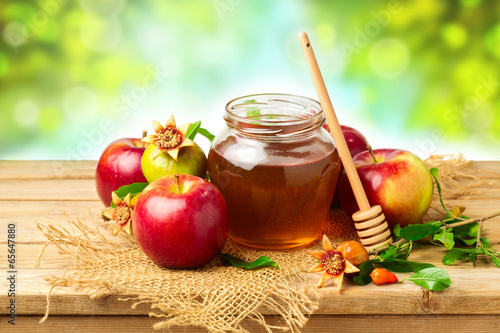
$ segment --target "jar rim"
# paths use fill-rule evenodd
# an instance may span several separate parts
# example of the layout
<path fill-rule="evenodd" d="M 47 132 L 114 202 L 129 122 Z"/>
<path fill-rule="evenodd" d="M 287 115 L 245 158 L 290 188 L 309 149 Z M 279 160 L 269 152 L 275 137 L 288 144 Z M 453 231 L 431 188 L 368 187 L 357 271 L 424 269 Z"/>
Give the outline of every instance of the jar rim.
<path fill-rule="evenodd" d="M 299 132 L 309 131 L 321 126 L 325 121 L 324 115 L 320 103 L 312 98 L 297 95 L 281 93 L 261 93 L 242 96 L 231 100 L 226 105 L 226 113 L 224 118 L 228 126 L 235 128 L 243 132 L 254 134 L 259 134 L 292 135 Z"/>

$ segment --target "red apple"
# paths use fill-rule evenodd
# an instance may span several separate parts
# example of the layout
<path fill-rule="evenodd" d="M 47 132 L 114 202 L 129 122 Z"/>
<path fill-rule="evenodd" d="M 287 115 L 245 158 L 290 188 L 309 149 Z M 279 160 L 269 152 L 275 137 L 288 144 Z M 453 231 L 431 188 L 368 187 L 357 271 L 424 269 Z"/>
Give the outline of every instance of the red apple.
<path fill-rule="evenodd" d="M 96 169 L 95 180 L 97 192 L 101 200 L 106 207 L 109 207 L 111 202 L 111 193 L 122 186 L 138 182 L 148 182 L 143 174 L 141 166 L 141 161 L 144 150 L 145 152 L 144 144 L 141 139 L 135 138 L 123 138 L 114 141 L 106 147 L 99 160 Z"/>
<path fill-rule="evenodd" d="M 149 259 L 159 265 L 169 268 L 179 268 L 186 269 L 204 266 L 218 255 L 222 249 L 227 239 L 229 226 L 228 221 L 228 213 L 226 203 L 222 195 L 214 185 L 196 176 L 180 174 L 177 183 L 176 175 L 168 175 L 160 178 L 148 185 L 140 195 L 136 204 L 133 215 L 133 230 L 137 243 Z"/>
<path fill-rule="evenodd" d="M 427 167 L 422 160 L 412 153 L 404 150 L 390 149 L 379 149 L 373 151 L 376 159 L 376 163 L 369 151 L 358 153 L 353 159 L 362 184 L 371 205 L 380 205 L 391 230 L 398 224 L 402 227 L 412 224 L 420 223 L 430 206 L 433 194 L 433 184 L 432 177 Z M 341 175 L 339 184 L 340 200 L 343 208 L 349 216 L 359 210 L 345 171 Z"/>
<path fill-rule="evenodd" d="M 362 133 L 355 129 L 351 127 L 343 125 L 340 125 L 348 147 L 352 157 L 363 151 L 367 150 L 368 141 Z M 328 125 L 326 124 L 322 126 L 328 131 L 329 131 Z"/>
<path fill-rule="evenodd" d="M 348 147 L 351 155 L 353 157 L 359 153 L 367 150 L 368 141 L 362 133 L 355 129 L 351 127 L 343 125 L 340 125 Z M 339 186 L 337 186 L 334 195 L 331 206 L 334 207 L 340 207 L 340 193 Z M 329 131 L 328 125 L 326 124 L 322 126 L 328 131 Z M 341 166 L 341 174 L 344 168 Z"/>

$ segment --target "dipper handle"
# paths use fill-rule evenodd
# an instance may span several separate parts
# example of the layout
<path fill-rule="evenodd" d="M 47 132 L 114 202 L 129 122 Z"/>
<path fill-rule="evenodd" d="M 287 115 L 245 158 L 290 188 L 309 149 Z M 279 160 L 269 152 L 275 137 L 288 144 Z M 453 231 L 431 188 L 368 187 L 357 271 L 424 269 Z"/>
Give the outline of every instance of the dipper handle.
<path fill-rule="evenodd" d="M 304 55 L 317 93 L 327 121 L 332 136 L 337 146 L 338 152 L 359 207 L 360 211 L 352 215 L 362 244 L 369 250 L 387 243 L 392 243 L 391 233 L 386 222 L 380 206 L 371 207 L 359 177 L 346 142 L 332 104 L 308 36 L 305 32 L 300 32 L 299 38 Z"/>

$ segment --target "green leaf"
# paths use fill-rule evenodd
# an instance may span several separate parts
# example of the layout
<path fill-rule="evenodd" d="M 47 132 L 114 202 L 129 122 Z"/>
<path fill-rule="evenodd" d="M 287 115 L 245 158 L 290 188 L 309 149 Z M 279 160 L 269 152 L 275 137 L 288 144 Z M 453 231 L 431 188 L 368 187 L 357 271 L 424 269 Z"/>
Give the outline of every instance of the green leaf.
<path fill-rule="evenodd" d="M 200 127 L 198 131 L 199 134 L 205 137 L 212 143 L 215 137 L 215 135 L 214 135 L 207 130 L 208 129 L 202 128 Z"/>
<path fill-rule="evenodd" d="M 450 229 L 448 228 L 442 228 L 438 233 L 434 234 L 433 239 L 434 240 L 441 242 L 446 248 L 446 249 L 451 250 L 455 244 L 454 238 L 452 233 Z"/>
<path fill-rule="evenodd" d="M 375 267 L 376 262 L 377 263 L 381 263 L 379 259 L 372 259 L 364 262 L 358 267 L 360 271 L 358 275 L 353 278 L 353 282 L 357 285 L 363 286 L 371 282 L 372 280 L 370 276 L 370 274 L 373 270 Z"/>
<path fill-rule="evenodd" d="M 418 272 L 424 269 L 435 267 L 434 265 L 427 263 L 421 263 L 412 261 L 402 260 L 391 260 L 389 261 L 382 261 L 377 264 L 381 266 L 390 271 L 403 273 L 406 272 Z"/>
<path fill-rule="evenodd" d="M 476 221 L 476 223 L 467 224 L 462 226 L 455 227 L 454 228 L 452 223 L 449 225 L 453 227 L 453 235 L 459 237 L 477 237 L 477 234 L 479 230 L 479 225 Z"/>
<path fill-rule="evenodd" d="M 443 201 L 441 192 L 442 192 L 441 186 L 438 180 L 438 169 L 434 167 L 430 169 L 430 172 L 436 183 L 436 186 L 438 190 L 439 198 L 441 204 L 444 209 L 449 215 L 450 216 L 454 216 L 447 208 L 444 203 Z"/>
<path fill-rule="evenodd" d="M 493 262 L 497 266 L 500 268 L 500 258 L 499 258 L 493 254 L 491 253 L 488 254 L 490 255 Z"/>
<path fill-rule="evenodd" d="M 420 263 L 411 261 L 394 259 L 392 260 L 382 261 L 379 259 L 372 259 L 363 263 L 359 266 L 360 274 L 352 279 L 354 283 L 361 286 L 370 283 L 372 280 L 370 274 L 376 266 L 380 266 L 388 270 L 395 272 L 418 272 L 424 269 L 435 267 L 434 265 L 426 263 Z"/>
<path fill-rule="evenodd" d="M 398 251 L 397 252 L 398 248 L 395 246 L 389 246 L 387 250 L 385 250 L 380 254 L 380 258 L 383 259 L 394 259 L 397 257 Z"/>
<path fill-rule="evenodd" d="M 448 274 L 444 269 L 436 267 L 432 267 L 421 270 L 409 278 L 403 280 L 409 280 L 420 286 L 429 290 L 436 291 L 441 291 L 447 288 L 451 285 L 451 280 Z"/>
<path fill-rule="evenodd" d="M 456 238 L 455 237 L 456 241 L 462 242 L 464 244 L 469 246 L 472 245 L 476 244 L 477 240 L 477 236 L 476 238 L 468 238 L 458 237 L 460 238 Z"/>
<path fill-rule="evenodd" d="M 277 263 L 266 256 L 262 256 L 252 262 L 248 262 L 241 259 L 225 253 L 220 253 L 220 257 L 223 262 L 231 265 L 235 267 L 246 269 L 258 269 L 266 267 L 274 267 L 280 269 Z"/>
<path fill-rule="evenodd" d="M 468 256 L 468 254 L 466 252 L 457 250 L 458 249 L 453 249 L 445 254 L 442 259 L 442 263 L 447 266 L 451 264 L 457 260 L 466 260 Z"/>
<path fill-rule="evenodd" d="M 401 226 L 398 224 L 394 227 L 393 232 L 394 236 L 398 237 L 398 238 L 402 237 L 400 236 Z"/>
<path fill-rule="evenodd" d="M 403 238 L 409 241 L 417 241 L 432 235 L 439 231 L 441 227 L 428 223 L 424 224 L 418 224 L 410 225 L 406 227 L 401 229 L 400 234 Z"/>
<path fill-rule="evenodd" d="M 194 140 L 195 137 L 197 133 L 198 133 L 201 126 L 201 121 L 197 121 L 197 122 L 191 124 L 186 134 L 186 138 L 191 139 L 189 140 Z"/>
<path fill-rule="evenodd" d="M 134 183 L 129 185 L 125 185 L 116 190 L 115 193 L 123 200 L 127 194 L 131 193 L 132 198 L 133 197 L 141 193 L 144 189 L 150 183 Z M 115 208 L 116 206 L 111 201 L 111 208 Z"/>
<path fill-rule="evenodd" d="M 413 244 L 406 243 L 401 245 L 395 246 L 389 246 L 387 250 L 383 251 L 380 255 L 380 258 L 385 261 L 389 260 L 400 259 L 406 259 L 409 255 Z"/>
<path fill-rule="evenodd" d="M 487 237 L 483 237 L 482 239 L 481 237 L 481 243 L 482 243 L 484 248 L 489 249 L 491 246 L 488 238 Z"/>

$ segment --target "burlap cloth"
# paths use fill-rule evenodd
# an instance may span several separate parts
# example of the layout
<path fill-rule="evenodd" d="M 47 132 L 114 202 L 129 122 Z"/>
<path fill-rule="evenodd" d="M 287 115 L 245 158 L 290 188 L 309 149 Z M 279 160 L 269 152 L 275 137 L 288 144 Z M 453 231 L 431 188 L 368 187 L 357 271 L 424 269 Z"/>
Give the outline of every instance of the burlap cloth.
<path fill-rule="evenodd" d="M 298 333 L 318 306 L 322 291 L 317 291 L 307 282 L 306 271 L 317 262 L 306 250 L 319 250 L 321 245 L 317 242 L 307 248 L 287 251 L 256 251 L 240 247 L 228 240 L 223 251 L 246 260 L 253 260 L 264 254 L 277 262 L 280 268 L 266 268 L 258 270 L 245 270 L 225 265 L 218 258 L 199 270 L 169 270 L 155 265 L 141 252 L 133 238 L 128 238 L 128 245 L 119 245 L 99 228 L 98 223 L 104 223 L 94 216 L 94 223 L 84 222 L 83 218 L 69 219 L 70 229 L 48 223 L 38 223 L 38 227 L 48 240 L 36 260 L 37 266 L 46 246 L 55 245 L 61 253 L 75 257 L 74 266 L 68 268 L 62 276 L 54 276 L 47 280 L 53 285 L 47 297 L 47 313 L 41 322 L 46 321 L 50 308 L 50 294 L 55 287 L 72 287 L 94 298 L 112 294 L 125 296 L 121 300 L 130 302 L 132 308 L 142 303 L 148 303 L 152 309 L 150 315 L 160 318 L 153 328 L 160 329 L 175 326 L 192 326 L 203 327 L 212 332 L 248 332 L 243 323 L 245 319 L 257 321 L 268 331 L 287 330 Z M 437 166 L 440 172 L 440 180 L 447 198 L 454 198 L 472 196 L 482 185 L 497 190 L 500 186 L 500 174 L 492 172 L 471 172 L 466 169 L 472 163 L 460 155 L 446 156 L 433 156 L 426 160 L 428 167 Z M 326 233 L 335 245 L 345 240 L 358 239 L 350 218 L 340 209 L 332 209 L 329 214 L 323 230 L 318 236 Z M 264 313 L 271 313 L 282 318 L 277 325 L 267 323 Z M 437 210 L 439 204 L 436 196 L 432 206 Z"/>

